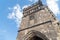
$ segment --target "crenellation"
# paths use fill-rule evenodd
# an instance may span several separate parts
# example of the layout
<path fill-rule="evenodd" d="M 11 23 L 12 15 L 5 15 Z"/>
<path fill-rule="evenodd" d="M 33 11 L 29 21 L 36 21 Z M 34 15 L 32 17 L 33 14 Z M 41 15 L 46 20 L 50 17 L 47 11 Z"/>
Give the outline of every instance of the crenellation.
<path fill-rule="evenodd" d="M 44 8 L 44 6 L 41 6 L 37 5 L 25 11 L 23 11 L 24 13 L 23 12 L 24 16 L 35 12 L 39 10 L 45 9 Z"/>

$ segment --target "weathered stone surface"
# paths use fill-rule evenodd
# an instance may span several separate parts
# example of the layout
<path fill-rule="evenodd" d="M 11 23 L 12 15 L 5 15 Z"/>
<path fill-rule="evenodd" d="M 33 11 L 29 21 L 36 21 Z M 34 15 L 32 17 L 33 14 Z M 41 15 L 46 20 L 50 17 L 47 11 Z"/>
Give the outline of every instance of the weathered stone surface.
<path fill-rule="evenodd" d="M 23 14 L 24 14 L 23 18 L 22 19 L 21 25 L 19 31 L 18 32 L 17 40 L 31 40 L 31 38 L 33 38 L 34 36 L 37 36 L 39 37 L 46 40 L 60 40 L 60 24 L 59 21 L 56 19 L 56 17 L 54 16 L 53 12 L 51 12 L 47 6 L 44 6 L 44 5 L 39 5 L 39 4 L 34 5 L 28 8 L 27 8 L 23 11 Z M 43 37 L 43 35 L 46 35 Z M 33 29 L 34 31 L 32 31 Z M 31 17 L 31 16 L 33 16 Z M 42 35 L 42 34 L 44 34 Z M 34 31 L 35 31 L 35 32 Z M 42 37 L 43 37 L 43 38 Z"/>

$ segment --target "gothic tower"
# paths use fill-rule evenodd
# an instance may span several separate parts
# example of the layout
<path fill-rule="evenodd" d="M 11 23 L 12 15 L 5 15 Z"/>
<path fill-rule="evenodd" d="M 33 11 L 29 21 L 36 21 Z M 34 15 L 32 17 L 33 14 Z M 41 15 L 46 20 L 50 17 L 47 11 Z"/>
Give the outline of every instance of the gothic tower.
<path fill-rule="evenodd" d="M 39 1 L 30 6 L 26 8 L 24 8 L 23 13 L 22 21 L 19 29 L 18 32 L 17 40 L 60 40 L 60 24 L 58 20 L 56 18 L 51 10 L 49 10 L 49 8 L 47 6 L 43 5 L 41 1 L 39 0 Z"/>

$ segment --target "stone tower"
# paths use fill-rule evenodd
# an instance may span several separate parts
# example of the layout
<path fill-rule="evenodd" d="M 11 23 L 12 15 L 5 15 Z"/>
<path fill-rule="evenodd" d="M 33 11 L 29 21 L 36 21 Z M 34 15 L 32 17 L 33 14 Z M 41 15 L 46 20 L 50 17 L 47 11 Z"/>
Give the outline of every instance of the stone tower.
<path fill-rule="evenodd" d="M 47 6 L 43 5 L 41 1 L 39 0 L 39 1 L 30 6 L 26 8 L 24 8 L 23 13 L 22 21 L 19 29 L 18 32 L 17 40 L 60 40 L 60 24 L 58 20 L 56 18 L 51 10 L 49 10 L 49 8 Z"/>

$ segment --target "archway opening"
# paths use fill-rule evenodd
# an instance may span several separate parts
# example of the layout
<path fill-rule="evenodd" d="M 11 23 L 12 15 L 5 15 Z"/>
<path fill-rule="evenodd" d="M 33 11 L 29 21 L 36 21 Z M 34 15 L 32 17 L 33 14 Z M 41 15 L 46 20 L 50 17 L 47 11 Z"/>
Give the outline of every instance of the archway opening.
<path fill-rule="evenodd" d="M 49 40 L 44 34 L 38 31 L 32 30 L 33 31 L 29 31 L 24 37 L 23 40 Z"/>
<path fill-rule="evenodd" d="M 43 39 L 37 36 L 35 36 L 30 39 L 31 40 L 43 40 Z"/>

